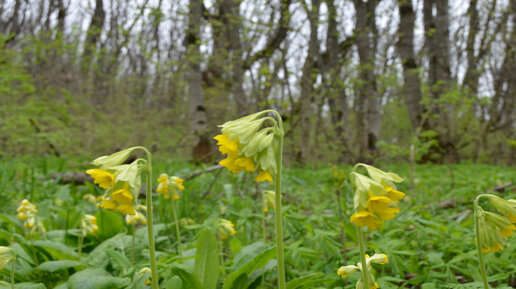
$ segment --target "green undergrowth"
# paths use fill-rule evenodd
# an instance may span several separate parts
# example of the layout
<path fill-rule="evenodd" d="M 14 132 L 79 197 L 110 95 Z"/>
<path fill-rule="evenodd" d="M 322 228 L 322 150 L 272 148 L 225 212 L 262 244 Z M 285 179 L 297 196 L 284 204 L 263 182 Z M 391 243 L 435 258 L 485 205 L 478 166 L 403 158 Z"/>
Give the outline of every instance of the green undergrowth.
<path fill-rule="evenodd" d="M 145 288 L 146 275 L 139 276 L 137 272 L 148 264 L 145 227 L 135 228 L 136 255 L 134 264 L 130 263 L 132 230 L 118 213 L 100 210 L 82 198 L 86 194 L 100 195 L 102 190 L 92 184 L 62 184 L 53 175 L 60 172 L 82 172 L 89 167 L 84 160 L 48 157 L 0 160 L 0 191 L 3 197 L 0 206 L 0 245 L 12 247 L 17 255 L 15 278 L 18 288 Z M 408 195 L 400 203 L 401 211 L 396 218 L 385 223 L 382 229 L 369 233 L 371 240 L 367 245 L 370 255 L 376 252 L 388 254 L 389 263 L 375 267 L 377 281 L 381 288 L 481 288 L 476 252 L 473 230 L 472 204 L 476 195 L 509 182 L 514 183 L 494 193 L 506 199 L 516 198 L 516 172 L 515 168 L 468 164 L 444 165 L 416 165 L 413 172 L 414 180 L 410 181 L 410 166 L 405 164 L 380 164 L 379 168 L 397 173 L 407 179 L 397 187 Z M 269 184 L 256 185 L 251 174 L 234 175 L 224 170 L 214 170 L 185 180 L 185 188 L 178 202 L 178 216 L 180 220 L 184 257 L 179 257 L 169 204 L 159 195 L 154 196 L 156 245 L 161 288 L 275 288 L 276 281 L 273 212 L 266 213 L 266 240 L 262 227 L 263 213 L 261 191 L 274 188 Z M 353 288 L 358 274 L 342 280 L 336 272 L 341 265 L 354 264 L 360 260 L 354 227 L 349 222 L 353 204 L 350 185 L 346 182 L 340 198 L 344 214 L 345 257 L 341 243 L 337 201 L 332 179 L 332 167 L 321 167 L 315 170 L 308 168 L 287 168 L 284 173 L 283 209 L 288 288 Z M 497 288 L 512 288 L 516 278 L 516 242 L 512 236 L 502 252 L 485 254 L 490 284 Z M 30 238 L 25 232 L 21 221 L 16 218 L 16 209 L 24 198 L 38 205 L 38 218 L 43 221 L 47 234 L 37 234 Z M 203 167 L 178 160 L 167 160 L 156 157 L 153 175 L 165 172 L 182 178 Z M 99 231 L 84 240 L 83 257 L 79 260 L 77 253 L 77 233 L 81 216 L 86 213 L 98 216 Z M 237 235 L 221 241 L 214 234 L 213 221 L 218 218 L 224 218 L 234 222 Z M 10 288 L 10 266 L 6 266 L 1 273 L 0 288 Z M 219 254 L 223 250 L 224 270 L 220 269 Z M 352 165 L 342 165 L 347 176 Z"/>

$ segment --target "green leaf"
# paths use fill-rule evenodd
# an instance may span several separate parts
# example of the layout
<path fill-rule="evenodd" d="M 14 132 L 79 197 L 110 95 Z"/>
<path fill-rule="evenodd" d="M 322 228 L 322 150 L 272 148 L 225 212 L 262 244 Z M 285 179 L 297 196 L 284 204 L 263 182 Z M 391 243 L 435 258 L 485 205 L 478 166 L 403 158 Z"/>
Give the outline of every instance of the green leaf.
<path fill-rule="evenodd" d="M 110 257 L 122 268 L 128 269 L 132 267 L 131 263 L 127 258 L 126 256 L 119 252 L 111 249 L 107 249 L 106 252 L 106 254 Z"/>
<path fill-rule="evenodd" d="M 100 210 L 94 215 L 97 219 L 97 225 L 99 229 L 95 234 L 104 240 L 112 237 L 120 233 L 125 231 L 125 227 L 120 215 L 112 211 L 106 210 Z"/>
<path fill-rule="evenodd" d="M 168 289 L 182 289 L 183 285 L 183 283 L 180 277 L 176 276 L 171 277 L 173 278 L 168 279 L 165 283 L 165 288 Z"/>
<path fill-rule="evenodd" d="M 58 260 L 56 261 L 48 261 L 41 264 L 37 267 L 40 270 L 49 272 L 53 272 L 65 269 L 76 267 L 83 266 L 84 264 L 80 262 L 71 260 Z"/>
<path fill-rule="evenodd" d="M 321 273 L 311 273 L 299 278 L 297 278 L 292 280 L 287 283 L 287 289 L 291 289 L 302 288 L 302 286 L 307 284 L 314 279 L 322 277 L 325 274 Z"/>
<path fill-rule="evenodd" d="M 229 274 L 223 287 L 225 289 L 230 289 L 235 288 L 234 285 L 239 287 L 237 280 L 241 279 L 241 275 L 249 276 L 252 272 L 265 266 L 268 262 L 268 261 L 274 257 L 276 253 L 274 247 L 265 250 L 258 254 L 254 256 L 251 255 L 250 252 L 256 252 L 255 249 L 257 243 L 250 245 L 243 248 L 240 256 L 246 256 L 238 258 L 238 254 L 234 260 L 236 269 L 233 273 Z M 264 245 L 259 242 L 262 247 Z M 252 245 L 253 249 L 249 249 Z"/>
<path fill-rule="evenodd" d="M 197 248 L 195 260 L 194 274 L 201 283 L 205 289 L 215 289 L 217 284 L 219 271 L 219 261 L 218 255 L 219 255 L 217 239 L 213 233 L 207 230 L 201 232 L 199 237 L 197 241 Z"/>
<path fill-rule="evenodd" d="M 128 245 L 131 237 L 123 235 L 124 234 L 119 234 L 103 242 L 99 245 L 92 251 L 90 253 L 88 257 L 88 264 L 94 267 L 104 267 L 109 264 L 109 259 L 106 251 L 111 248 L 121 247 L 122 246 L 127 247 L 126 244 Z M 129 242 L 125 242 L 125 238 Z"/>
<path fill-rule="evenodd" d="M 110 275 L 103 269 L 95 268 L 96 269 L 89 268 L 74 274 L 70 277 L 68 283 L 69 289 L 108 289 L 123 288 L 129 285 L 131 281 L 127 278 L 114 277 Z"/>
<path fill-rule="evenodd" d="M 170 268 L 173 274 L 174 274 L 181 278 L 182 279 L 184 288 L 193 289 L 204 289 L 204 288 L 201 283 L 197 278 L 191 271 L 191 268 L 183 264 L 177 263 L 173 263 L 171 267 Z"/>
<path fill-rule="evenodd" d="M 66 260 L 77 259 L 78 257 L 77 251 L 76 253 L 74 249 L 73 249 L 61 243 L 49 240 L 39 240 L 33 243 L 35 247 L 39 247 L 43 249 L 49 253 L 54 259 L 61 260 Z"/>

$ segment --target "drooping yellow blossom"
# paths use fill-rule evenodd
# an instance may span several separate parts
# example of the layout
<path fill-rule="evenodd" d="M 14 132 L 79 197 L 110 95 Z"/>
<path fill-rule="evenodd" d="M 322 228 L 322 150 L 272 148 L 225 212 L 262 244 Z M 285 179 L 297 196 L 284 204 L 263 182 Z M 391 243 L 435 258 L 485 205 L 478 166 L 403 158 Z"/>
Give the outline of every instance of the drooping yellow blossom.
<path fill-rule="evenodd" d="M 507 200 L 504 199 L 494 195 L 485 195 L 489 200 L 494 207 L 508 218 L 511 223 L 516 223 L 516 200 L 513 199 Z"/>
<path fill-rule="evenodd" d="M 103 169 L 90 169 L 85 172 L 88 173 L 94 179 L 94 183 L 98 185 L 102 188 L 107 189 L 113 186 L 114 184 L 115 179 L 115 175 L 106 171 Z"/>
<path fill-rule="evenodd" d="M 485 211 L 479 206 L 476 208 L 477 214 L 479 230 L 477 240 L 481 248 L 484 253 L 493 252 L 497 252 L 503 249 L 503 244 L 505 243 L 505 239 L 513 235 L 516 228 L 507 217 L 496 213 Z"/>
<path fill-rule="evenodd" d="M 382 265 L 388 262 L 388 256 L 385 254 L 379 254 L 377 253 L 370 257 L 367 254 L 366 257 L 366 261 L 368 264 L 373 263 L 379 264 Z"/>
<path fill-rule="evenodd" d="M 379 228 L 381 226 L 382 222 L 378 220 L 376 216 L 367 211 L 363 210 L 355 213 L 352 215 L 350 221 L 359 227 L 367 226 L 368 230 L 375 230 Z"/>
<path fill-rule="evenodd" d="M 381 219 L 386 221 L 391 219 L 395 217 L 395 214 L 399 212 L 399 208 L 392 208 L 388 206 L 392 203 L 392 200 L 389 198 L 385 196 L 374 196 L 369 198 L 366 205 L 369 211 L 379 216 Z"/>
<path fill-rule="evenodd" d="M 137 204 L 137 201 L 141 186 L 141 173 L 143 167 L 139 164 L 142 160 L 138 159 L 130 164 L 122 164 L 129 155 L 135 148 L 131 148 L 114 154 L 110 156 L 104 156 L 96 159 L 92 163 L 103 166 L 98 169 L 92 169 L 87 171 L 94 179 L 96 184 L 105 189 L 104 195 L 98 198 L 99 202 L 98 207 L 120 212 L 124 214 L 132 215 L 136 214 L 134 208 Z"/>
<path fill-rule="evenodd" d="M 222 218 L 216 221 L 216 230 L 221 239 L 224 240 L 230 235 L 234 235 L 237 233 L 234 229 L 235 225 L 230 221 Z"/>
<path fill-rule="evenodd" d="M 89 202 L 93 204 L 96 204 L 97 202 L 97 197 L 93 196 L 95 195 L 89 194 L 85 194 L 83 197 L 83 199 L 88 201 Z"/>
<path fill-rule="evenodd" d="M 9 247 L 4 246 L 0 246 L 0 271 L 2 271 L 5 266 L 10 262 L 15 260 L 16 256 L 13 249 Z"/>
<path fill-rule="evenodd" d="M 146 225 L 147 223 L 147 219 L 145 215 L 144 216 L 144 212 L 146 212 L 146 206 L 140 205 L 139 205 L 135 208 L 136 210 L 136 214 L 134 215 L 126 215 L 125 220 L 128 225 L 139 225 L 137 224 Z"/>
<path fill-rule="evenodd" d="M 258 175 L 254 178 L 256 182 L 268 181 L 273 182 L 272 174 L 276 173 L 276 165 L 275 147 L 277 144 L 277 137 L 283 135 L 283 131 L 279 127 L 276 120 L 270 117 L 264 116 L 270 111 L 263 111 L 233 121 L 229 121 L 220 126 L 222 133 L 214 137 L 219 147 L 219 151 L 228 157 L 218 163 L 233 173 L 258 171 Z"/>
<path fill-rule="evenodd" d="M 354 190 L 354 206 L 356 213 L 352 215 L 351 222 L 360 227 L 368 226 L 368 230 L 375 230 L 381 227 L 382 222 L 394 218 L 396 214 L 400 212 L 397 203 L 406 195 L 397 190 L 394 183 L 404 180 L 396 174 L 391 172 L 384 172 L 371 166 L 363 164 L 357 164 L 354 168 L 350 175 L 350 179 Z M 356 171 L 360 167 L 366 168 L 369 177 Z"/>

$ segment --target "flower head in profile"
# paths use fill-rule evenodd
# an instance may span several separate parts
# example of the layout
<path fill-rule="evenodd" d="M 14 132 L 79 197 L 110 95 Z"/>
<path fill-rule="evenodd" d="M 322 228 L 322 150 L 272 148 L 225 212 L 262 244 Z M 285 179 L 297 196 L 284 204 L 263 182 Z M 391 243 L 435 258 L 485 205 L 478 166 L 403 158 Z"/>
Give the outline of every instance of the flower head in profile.
<path fill-rule="evenodd" d="M 276 173 L 276 160 L 275 149 L 277 145 L 277 137 L 283 135 L 283 131 L 274 118 L 264 116 L 270 111 L 263 111 L 233 121 L 229 121 L 220 126 L 222 133 L 216 136 L 217 144 L 221 153 L 228 156 L 218 163 L 234 173 L 242 172 L 258 172 L 255 181 L 260 182 L 266 181 L 273 182 L 272 175 Z"/>
<path fill-rule="evenodd" d="M 137 225 L 141 224 L 142 225 L 146 225 L 147 223 L 147 219 L 145 215 L 146 211 L 146 206 L 141 205 L 137 205 L 135 208 L 136 215 L 126 215 L 125 220 L 127 225 Z"/>
<path fill-rule="evenodd" d="M 235 225 L 230 221 L 222 218 L 216 221 L 216 230 L 220 238 L 223 240 L 227 239 L 228 236 L 234 235 L 238 232 L 234 229 Z"/>
<path fill-rule="evenodd" d="M 476 242 L 477 241 L 479 243 L 480 247 L 484 253 L 492 252 L 496 252 L 503 250 L 503 246 L 507 238 L 513 235 L 516 228 L 506 216 L 503 216 L 497 213 L 485 211 L 479 205 L 477 208 L 477 214 L 479 230 Z"/>
<path fill-rule="evenodd" d="M 15 260 L 16 256 L 13 249 L 9 247 L 4 246 L 0 246 L 0 271 L 2 271 L 5 266 L 10 262 Z"/>
<path fill-rule="evenodd" d="M 494 207 L 501 213 L 507 217 L 511 223 L 516 224 L 516 200 L 513 199 L 507 200 L 504 199 L 494 195 L 486 195 L 486 196 Z"/>
<path fill-rule="evenodd" d="M 373 274 L 371 273 L 373 268 L 371 264 L 373 263 L 382 265 L 388 263 L 388 258 L 386 254 L 375 254 L 371 257 L 366 254 L 366 265 L 368 269 L 369 275 L 369 280 L 370 288 L 378 288 L 378 284 L 376 282 Z M 358 263 L 355 265 L 351 265 L 343 266 L 338 269 L 337 274 L 343 278 L 345 278 L 358 271 L 362 271 L 362 263 Z M 362 277 L 356 282 L 356 288 L 364 288 Z"/>
<path fill-rule="evenodd" d="M 84 236 L 95 233 L 98 229 L 96 217 L 91 215 L 86 214 L 82 217 L 81 221 L 81 225 L 82 235 Z"/>
<path fill-rule="evenodd" d="M 176 200 L 180 199 L 179 191 L 183 191 L 185 188 L 183 184 L 184 180 L 178 177 L 174 176 L 169 177 L 166 173 L 162 173 L 158 179 L 158 183 L 157 192 L 159 194 L 163 194 L 165 199 L 170 199 L 170 194 L 174 200 Z"/>
<path fill-rule="evenodd" d="M 138 146 L 115 153 L 109 156 L 103 156 L 98 158 L 93 161 L 94 166 L 99 164 L 100 168 L 87 170 L 86 172 L 91 175 L 95 183 L 105 190 L 104 195 L 98 198 L 99 202 L 98 207 L 120 212 L 127 215 L 136 215 L 135 208 L 140 190 L 141 186 L 141 175 L 146 163 L 146 159 L 138 159 L 129 164 L 123 164 L 133 150 L 138 149 Z"/>
<path fill-rule="evenodd" d="M 406 195 L 398 190 L 394 183 L 401 182 L 403 179 L 396 174 L 391 172 L 386 172 L 365 164 L 357 164 L 354 168 L 350 175 L 350 179 L 354 190 L 354 205 L 355 213 L 351 216 L 351 220 L 356 226 L 360 227 L 367 226 L 368 230 L 375 230 L 381 227 L 382 223 L 395 217 L 400 210 L 397 204 Z M 357 172 L 357 167 L 362 167 L 366 169 L 368 176 Z"/>

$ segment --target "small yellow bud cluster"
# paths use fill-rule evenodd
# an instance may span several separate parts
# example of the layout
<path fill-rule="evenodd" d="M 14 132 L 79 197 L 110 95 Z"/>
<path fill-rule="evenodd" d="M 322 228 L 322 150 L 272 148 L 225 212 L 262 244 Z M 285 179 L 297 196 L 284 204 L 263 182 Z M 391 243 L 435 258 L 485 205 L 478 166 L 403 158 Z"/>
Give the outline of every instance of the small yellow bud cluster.
<path fill-rule="evenodd" d="M 100 203 L 98 207 L 120 212 L 129 215 L 136 215 L 134 207 L 136 205 L 141 186 L 141 173 L 144 167 L 140 164 L 147 162 L 143 159 L 138 159 L 130 164 L 123 164 L 133 150 L 138 149 L 138 146 L 115 153 L 109 156 L 103 156 L 98 158 L 93 161 L 93 165 L 100 165 L 100 169 L 92 169 L 85 171 L 94 179 L 94 183 L 106 190 L 103 196 L 98 199 Z"/>
<path fill-rule="evenodd" d="M 215 136 L 219 150 L 222 154 L 226 154 L 227 158 L 218 163 L 234 173 L 238 173 L 239 171 L 250 172 L 258 171 L 259 172 L 255 179 L 256 183 L 266 181 L 273 183 L 272 174 L 276 173 L 276 163 L 275 148 L 277 145 L 276 137 L 283 135 L 282 128 L 278 125 L 276 120 L 270 117 L 261 117 L 270 111 L 263 111 L 236 120 L 227 122 L 220 126 L 222 134 Z"/>
<path fill-rule="evenodd" d="M 146 212 L 146 206 L 141 205 L 137 205 L 135 209 L 136 213 L 135 215 L 126 215 L 125 220 L 128 225 L 139 225 L 137 224 L 146 225 L 147 223 L 147 219 L 145 215 L 144 216 L 144 212 Z"/>
<path fill-rule="evenodd" d="M 275 209 L 276 208 L 275 203 L 275 192 L 270 190 L 265 190 L 267 191 L 263 191 L 263 210 L 265 213 L 268 212 L 269 208 Z"/>
<path fill-rule="evenodd" d="M 18 215 L 17 215 L 19 219 L 24 221 L 24 227 L 29 228 L 33 228 L 33 227 L 36 223 L 36 215 L 38 211 L 37 206 L 31 203 L 27 200 L 25 199 L 17 209 Z"/>
<path fill-rule="evenodd" d="M 478 241 L 481 248 L 484 253 L 493 252 L 497 252 L 503 249 L 502 245 L 505 243 L 505 239 L 513 235 L 516 228 L 515 224 L 516 222 L 516 200 L 506 200 L 494 195 L 486 194 L 479 197 L 486 197 L 499 213 L 485 211 L 478 203 L 476 209 L 477 213 L 476 217 L 478 222 Z"/>
<path fill-rule="evenodd" d="M 216 222 L 216 229 L 218 234 L 222 240 L 223 240 L 227 239 L 228 235 L 234 235 L 237 233 L 234 229 L 235 225 L 230 221 L 225 219 L 218 219 Z"/>
<path fill-rule="evenodd" d="M 157 180 L 159 184 L 157 189 L 157 193 L 159 194 L 163 194 L 165 199 L 170 199 L 170 194 L 174 200 L 176 200 L 180 199 L 180 194 L 179 196 L 178 191 L 183 191 L 185 188 L 183 184 L 184 180 L 178 177 L 174 176 L 169 177 L 166 173 L 162 173 L 158 179 L 159 180 Z"/>
<path fill-rule="evenodd" d="M 379 228 L 383 222 L 392 219 L 400 210 L 397 205 L 398 201 L 403 198 L 405 194 L 396 190 L 394 183 L 401 182 L 403 179 L 396 174 L 391 172 L 384 172 L 371 166 L 363 164 L 357 164 L 350 175 L 351 182 L 355 190 L 354 207 L 356 212 L 351 216 L 351 220 L 356 226 L 360 227 L 367 226 L 368 230 L 375 230 Z M 361 166 L 367 170 L 369 177 L 356 172 L 356 169 Z"/>
<path fill-rule="evenodd" d="M 368 268 L 370 289 L 375 289 L 379 287 L 375 280 L 374 275 L 370 272 L 372 272 L 372 268 L 371 264 L 374 263 L 383 265 L 388 262 L 388 258 L 386 254 L 375 254 L 371 257 L 366 254 L 366 264 Z M 358 271 L 362 271 L 362 263 L 357 263 L 357 265 L 351 265 L 343 266 L 338 269 L 337 274 L 342 277 L 345 278 Z M 363 289 L 364 287 L 362 277 L 356 282 L 356 288 Z"/>
<path fill-rule="evenodd" d="M 83 199 L 87 201 L 92 204 L 96 205 L 97 203 L 98 198 L 91 194 L 85 194 L 83 197 Z"/>
<path fill-rule="evenodd" d="M 85 214 L 81 220 L 81 223 L 82 235 L 85 236 L 88 234 L 92 234 L 99 230 L 96 222 L 96 217 L 91 215 Z"/>

